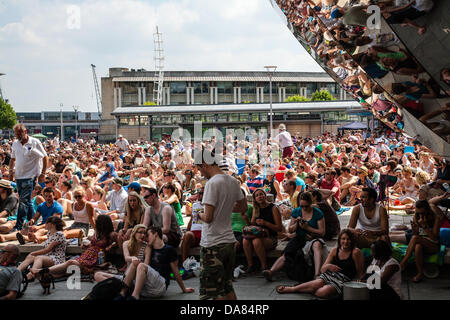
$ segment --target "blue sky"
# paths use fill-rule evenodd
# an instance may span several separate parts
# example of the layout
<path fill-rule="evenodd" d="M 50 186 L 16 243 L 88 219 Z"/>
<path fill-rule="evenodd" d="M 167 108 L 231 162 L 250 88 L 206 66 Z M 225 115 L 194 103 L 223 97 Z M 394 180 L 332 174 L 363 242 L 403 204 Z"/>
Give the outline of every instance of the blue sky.
<path fill-rule="evenodd" d="M 73 105 L 78 105 L 82 111 L 97 111 L 90 63 L 96 64 L 98 77 L 107 76 L 109 67 L 120 67 L 154 69 L 153 52 L 153 34 L 157 25 L 163 34 L 165 57 L 165 70 L 262 71 L 264 65 L 277 65 L 279 71 L 322 71 L 296 40 L 268 0 L 150 0 L 74 0 L 70 1 L 56 0 L 0 0 L 0 73 L 6 73 L 0 80 L 4 94 L 16 111 L 58 110 L 61 102 L 66 110 L 71 110 Z M 70 29 L 67 24 L 73 22 L 67 10 L 70 5 L 77 5 L 80 10 L 80 28 Z"/>

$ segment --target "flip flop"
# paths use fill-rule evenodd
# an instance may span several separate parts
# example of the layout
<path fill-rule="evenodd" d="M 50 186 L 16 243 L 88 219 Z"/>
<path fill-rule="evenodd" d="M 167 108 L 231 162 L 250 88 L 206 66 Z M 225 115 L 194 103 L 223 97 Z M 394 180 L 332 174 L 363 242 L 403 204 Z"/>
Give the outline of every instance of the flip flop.
<path fill-rule="evenodd" d="M 18 241 L 21 245 L 24 245 L 25 243 L 25 241 L 23 236 L 19 231 L 17 234 L 16 232 L 16 237 Z"/>
<path fill-rule="evenodd" d="M 417 278 L 416 276 L 412 278 L 412 281 L 415 283 L 419 283 L 423 280 L 423 276 L 419 278 Z"/>

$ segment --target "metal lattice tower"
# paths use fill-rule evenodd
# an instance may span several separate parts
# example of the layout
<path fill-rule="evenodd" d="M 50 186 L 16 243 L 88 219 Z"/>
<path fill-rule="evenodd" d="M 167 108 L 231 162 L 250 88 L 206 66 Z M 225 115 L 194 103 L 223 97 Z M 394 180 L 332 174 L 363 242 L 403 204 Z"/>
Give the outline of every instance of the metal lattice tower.
<path fill-rule="evenodd" d="M 154 33 L 154 50 L 155 72 L 155 77 L 157 77 L 157 81 L 154 81 L 153 90 L 153 99 L 158 105 L 162 105 L 163 85 L 164 73 L 163 68 L 164 70 L 164 55 L 163 46 L 162 33 L 159 33 L 158 26 L 156 26 L 156 33 Z M 156 99 L 154 98 L 156 94 Z"/>
<path fill-rule="evenodd" d="M 101 120 L 101 106 L 102 104 L 100 92 L 98 81 L 98 77 L 97 79 L 95 68 L 97 67 L 93 64 L 91 64 L 93 74 L 94 84 L 96 96 L 97 103 L 97 107 L 100 118 Z"/>

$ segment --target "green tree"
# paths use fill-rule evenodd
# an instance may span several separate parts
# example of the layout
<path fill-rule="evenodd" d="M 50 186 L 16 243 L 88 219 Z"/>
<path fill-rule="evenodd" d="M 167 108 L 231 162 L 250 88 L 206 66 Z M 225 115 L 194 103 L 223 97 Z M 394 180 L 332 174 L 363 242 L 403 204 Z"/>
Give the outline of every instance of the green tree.
<path fill-rule="evenodd" d="M 310 101 L 309 99 L 303 96 L 297 95 L 293 96 L 291 96 L 285 99 L 285 102 L 303 102 Z"/>
<path fill-rule="evenodd" d="M 336 100 L 328 90 L 323 90 L 317 91 L 317 90 L 312 94 L 311 101 L 323 101 Z"/>
<path fill-rule="evenodd" d="M 11 105 L 9 104 L 1 98 L 0 99 L 0 129 L 12 129 L 15 124 L 17 123 L 17 117 L 15 112 Z"/>

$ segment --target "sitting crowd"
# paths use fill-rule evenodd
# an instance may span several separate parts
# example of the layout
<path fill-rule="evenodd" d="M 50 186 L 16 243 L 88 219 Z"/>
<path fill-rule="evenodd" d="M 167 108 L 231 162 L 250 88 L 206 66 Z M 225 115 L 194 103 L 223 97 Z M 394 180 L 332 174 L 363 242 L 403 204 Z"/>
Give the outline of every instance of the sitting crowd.
<path fill-rule="evenodd" d="M 258 162 L 262 146 L 258 143 L 254 149 L 248 142 L 234 141 L 227 136 L 227 154 L 216 169 L 237 179 L 250 204 L 241 212 L 232 212 L 231 226 L 236 239 L 235 250 L 242 253 L 247 263 L 245 274 L 261 273 L 268 281 L 273 281 L 275 273 L 284 267 L 289 277 L 302 283 L 296 286 L 276 286 L 279 293 L 299 292 L 310 293 L 319 298 L 342 296 L 344 283 L 353 280 L 364 281 L 368 262 L 381 268 L 382 290 L 371 294 L 371 298 L 401 298 L 401 274 L 414 254 L 417 273 L 412 281 L 419 282 L 424 278 L 424 256 L 440 252 L 440 231 L 450 227 L 447 215 L 450 175 L 446 161 L 412 139 L 387 130 L 347 134 L 340 136 L 328 133 L 316 138 L 292 136 L 281 125 L 281 134 L 273 140 L 282 147 L 283 158 L 263 164 Z M 79 266 L 83 275 L 90 275 L 98 282 L 113 278 L 120 279 L 125 285 L 117 299 L 135 299 L 160 297 L 166 293 L 172 276 L 185 294 L 195 290 L 184 286 L 180 270 L 193 248 L 199 246 L 206 222 L 199 217 L 206 207 L 202 203 L 206 180 L 192 159 L 193 146 L 178 141 L 142 142 L 132 145 L 121 135 L 114 145 L 49 140 L 44 144 L 29 136 L 25 127 L 19 123 L 14 129 L 17 140 L 0 146 L 8 161 L 0 183 L 0 243 L 16 240 L 23 246 L 30 243 L 43 244 L 43 248 L 30 253 L 18 264 L 20 247 L 10 244 L 4 246 L 0 260 L 2 269 L 18 265 L 16 273 L 12 268 L 9 273 L 15 280 L 8 283 L 0 271 L 0 289 L 6 298 L 15 298 L 22 276 L 31 282 L 45 268 L 55 277 L 65 276 L 70 265 Z M 404 225 L 389 229 L 389 210 L 404 210 L 414 216 L 410 228 Z M 401 262 L 392 258 L 392 241 L 409 246 Z M 270 266 L 266 255 L 284 241 L 288 241 L 280 257 Z M 83 252 L 77 258 L 66 255 L 67 246 L 80 246 Z M 349 224 L 341 228 L 338 215 L 351 209 Z M 110 259 L 115 253 L 121 257 L 122 264 L 111 263 Z M 337 238 L 337 248 L 327 248 L 327 242 Z M 362 251 L 368 248 L 373 261 L 367 261 Z M 289 138 L 291 145 L 282 145 L 282 135 Z M 245 164 L 241 167 L 238 155 L 242 151 Z"/>

